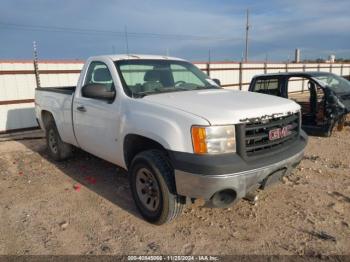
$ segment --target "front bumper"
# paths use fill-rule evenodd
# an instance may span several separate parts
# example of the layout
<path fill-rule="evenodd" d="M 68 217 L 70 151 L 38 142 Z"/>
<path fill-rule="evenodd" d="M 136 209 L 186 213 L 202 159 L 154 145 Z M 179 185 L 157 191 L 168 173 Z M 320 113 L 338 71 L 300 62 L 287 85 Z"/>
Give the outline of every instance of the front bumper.
<path fill-rule="evenodd" d="M 245 197 L 247 193 L 256 188 L 268 177 L 277 171 L 282 170 L 284 175 L 287 175 L 299 164 L 303 157 L 305 147 L 307 143 L 307 136 L 303 133 L 300 138 L 294 144 L 294 145 L 288 148 L 282 153 L 276 154 L 262 160 L 252 162 L 252 163 L 247 162 L 240 158 L 234 159 L 231 168 L 227 165 L 221 164 L 225 167 L 217 166 L 218 170 L 226 170 L 231 169 L 232 172 L 217 173 L 212 166 L 208 173 L 204 172 L 198 173 L 194 172 L 188 167 L 183 170 L 176 168 L 177 164 L 175 164 L 175 179 L 177 194 L 193 198 L 200 198 L 206 200 L 210 200 L 216 192 L 229 189 L 234 191 L 236 194 L 236 200 Z M 177 166 L 185 166 L 187 165 L 181 164 Z M 208 165 L 208 163 L 203 163 L 203 165 Z"/>

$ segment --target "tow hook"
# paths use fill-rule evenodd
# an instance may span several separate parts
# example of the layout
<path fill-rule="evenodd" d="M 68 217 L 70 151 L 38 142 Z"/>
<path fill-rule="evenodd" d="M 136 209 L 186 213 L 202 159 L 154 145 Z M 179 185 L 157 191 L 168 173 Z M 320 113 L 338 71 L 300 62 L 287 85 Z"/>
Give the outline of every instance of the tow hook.
<path fill-rule="evenodd" d="M 258 192 L 256 191 L 250 191 L 252 192 L 248 192 L 244 198 L 242 198 L 248 201 L 252 204 L 255 204 L 258 200 L 259 199 Z"/>

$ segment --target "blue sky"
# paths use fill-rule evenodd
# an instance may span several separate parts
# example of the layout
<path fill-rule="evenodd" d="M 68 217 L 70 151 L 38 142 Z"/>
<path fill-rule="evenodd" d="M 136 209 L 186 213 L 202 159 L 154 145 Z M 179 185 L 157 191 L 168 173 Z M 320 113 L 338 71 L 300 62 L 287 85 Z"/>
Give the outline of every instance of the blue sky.
<path fill-rule="evenodd" d="M 91 55 L 127 52 L 124 32 L 127 27 L 129 52 L 134 53 L 168 54 L 192 60 L 207 60 L 210 48 L 212 60 L 240 60 L 244 47 L 245 10 L 249 7 L 251 16 L 250 47 L 249 60 L 264 60 L 285 61 L 293 58 L 294 49 L 298 46 L 302 51 L 302 58 L 327 58 L 332 52 L 338 57 L 350 58 L 350 0 L 272 0 L 268 1 L 256 0 L 222 1 L 198 0 L 130 0 L 124 1 L 110 0 L 1 0 L 0 9 L 0 59 L 24 59 L 32 57 L 32 41 L 37 40 L 40 59 L 84 59 Z M 45 26 L 39 28 L 32 26 Z M 91 31 L 81 31 L 86 29 Z"/>

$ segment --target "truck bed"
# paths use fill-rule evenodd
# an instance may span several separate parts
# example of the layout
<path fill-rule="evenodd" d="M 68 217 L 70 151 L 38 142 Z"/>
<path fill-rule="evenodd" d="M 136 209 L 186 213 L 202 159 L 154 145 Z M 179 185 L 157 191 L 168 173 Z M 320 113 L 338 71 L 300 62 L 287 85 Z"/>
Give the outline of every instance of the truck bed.
<path fill-rule="evenodd" d="M 73 128 L 72 115 L 72 105 L 76 88 L 75 86 L 67 86 L 65 87 L 54 87 L 36 88 L 35 92 L 36 114 L 37 119 L 42 120 L 41 112 L 44 111 L 50 112 L 50 114 L 54 117 L 57 128 L 63 141 L 71 144 L 76 145 Z M 39 122 L 41 127 L 44 126 L 43 122 Z"/>
<path fill-rule="evenodd" d="M 71 95 L 75 92 L 76 86 L 68 86 L 64 87 L 45 87 L 37 88 L 36 91 L 46 91 L 60 93 L 64 94 Z"/>

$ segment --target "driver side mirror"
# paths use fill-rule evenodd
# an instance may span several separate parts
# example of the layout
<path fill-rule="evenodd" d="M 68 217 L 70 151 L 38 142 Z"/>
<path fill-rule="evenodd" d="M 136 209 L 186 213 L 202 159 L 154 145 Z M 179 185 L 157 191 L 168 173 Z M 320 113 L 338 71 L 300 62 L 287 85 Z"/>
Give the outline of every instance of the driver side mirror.
<path fill-rule="evenodd" d="M 221 83 L 219 79 L 211 79 L 219 86 L 221 86 Z"/>
<path fill-rule="evenodd" d="M 88 84 L 83 86 L 82 89 L 82 96 L 84 97 L 96 99 L 103 100 L 110 102 L 113 100 L 116 94 L 115 90 L 109 91 L 106 86 L 107 85 L 103 84 L 91 83 L 93 84 Z"/>

